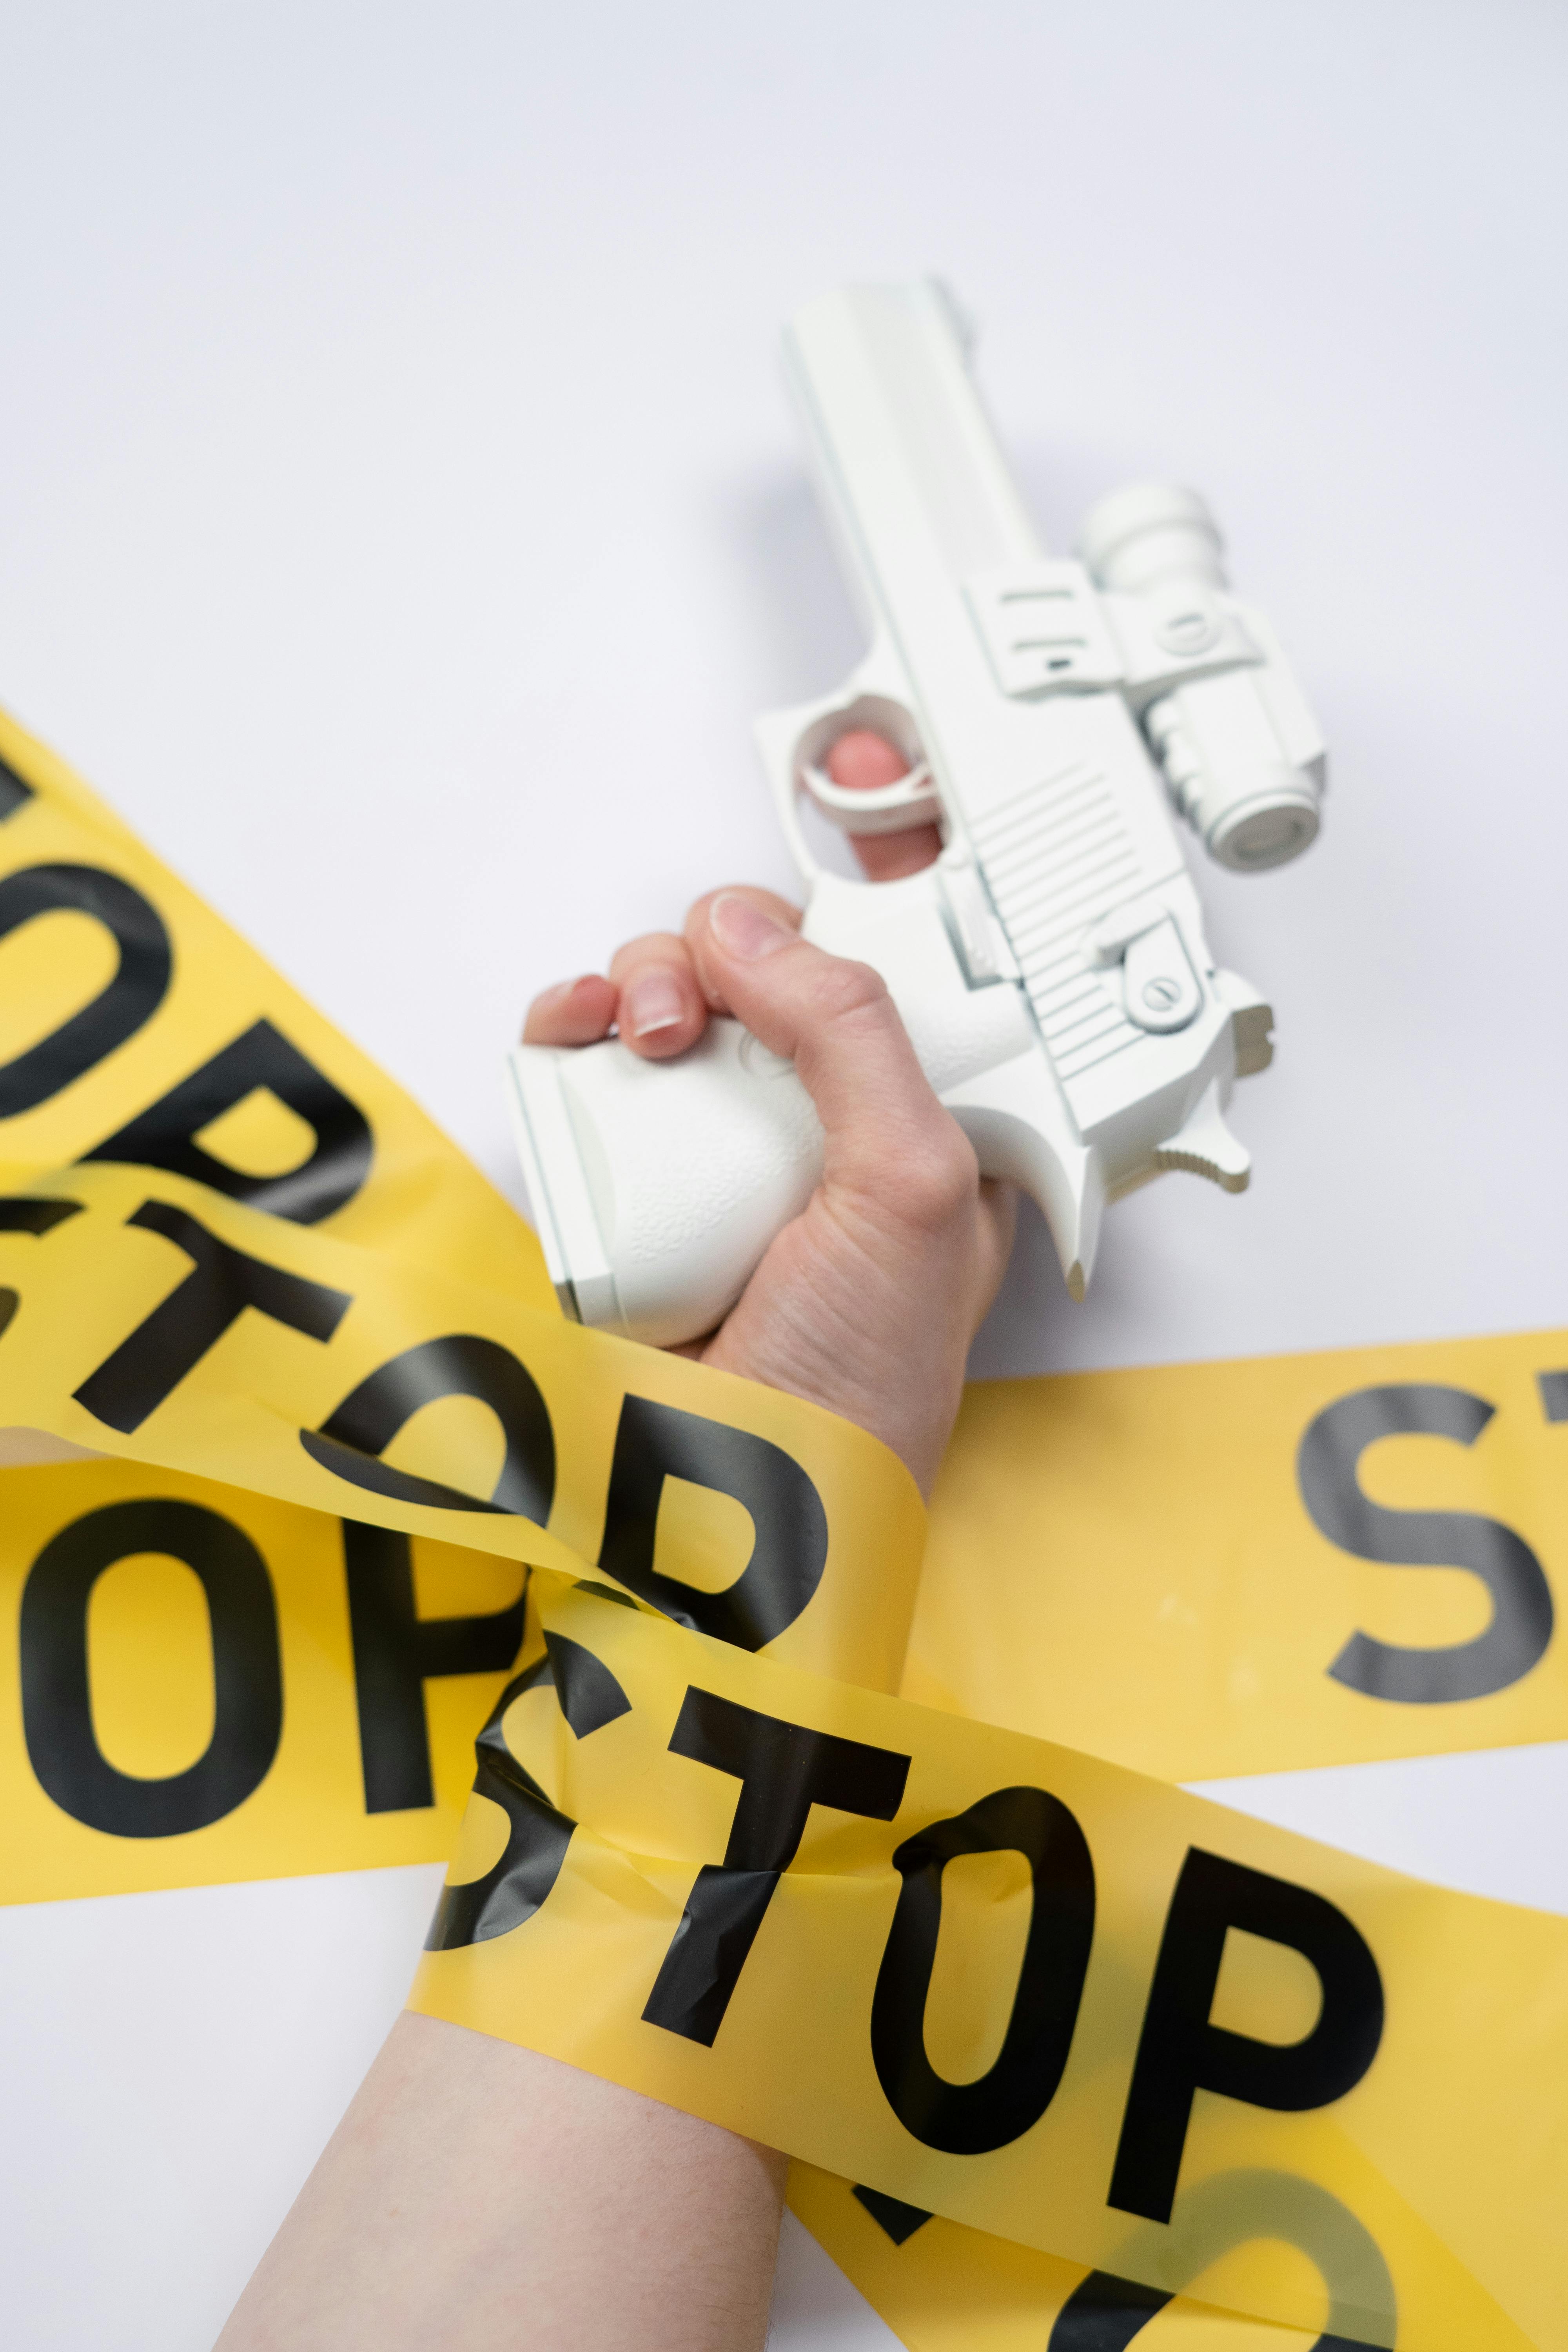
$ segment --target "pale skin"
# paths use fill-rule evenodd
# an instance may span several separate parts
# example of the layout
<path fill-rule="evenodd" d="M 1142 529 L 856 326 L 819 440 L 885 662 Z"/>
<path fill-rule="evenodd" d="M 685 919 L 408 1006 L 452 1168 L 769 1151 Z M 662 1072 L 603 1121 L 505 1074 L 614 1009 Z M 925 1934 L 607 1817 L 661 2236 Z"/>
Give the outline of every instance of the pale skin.
<path fill-rule="evenodd" d="M 421 2015 L 403 2014 L 221 2335 L 218 2352 L 503 2352 L 513 2347 L 563 2347 L 563 2352 L 758 2352 L 765 2337 L 787 2162 L 757 2144 L 526 2049 Z M 869 1430 L 900 1456 L 928 1496 L 958 1408 L 968 1346 L 995 1292 L 1011 1246 L 1014 1202 L 1008 1191 L 981 1181 L 971 1146 L 931 1091 L 881 981 L 867 967 L 829 956 L 798 938 L 799 912 L 766 891 L 739 887 L 699 899 L 681 934 L 653 934 L 621 948 L 608 970 L 549 989 L 530 1009 L 524 1036 L 533 1044 L 587 1045 L 616 1028 L 634 1053 L 666 1060 L 696 1042 L 710 1013 L 731 1013 L 795 1066 L 816 1102 L 826 1138 L 823 1181 L 802 1215 L 778 1234 L 724 1323 L 688 1353 L 815 1402 Z M 826 763 L 841 787 L 868 790 L 900 775 L 905 762 L 875 735 L 843 736 Z M 889 881 L 931 862 L 940 842 L 929 825 L 858 844 L 868 878 Z"/>

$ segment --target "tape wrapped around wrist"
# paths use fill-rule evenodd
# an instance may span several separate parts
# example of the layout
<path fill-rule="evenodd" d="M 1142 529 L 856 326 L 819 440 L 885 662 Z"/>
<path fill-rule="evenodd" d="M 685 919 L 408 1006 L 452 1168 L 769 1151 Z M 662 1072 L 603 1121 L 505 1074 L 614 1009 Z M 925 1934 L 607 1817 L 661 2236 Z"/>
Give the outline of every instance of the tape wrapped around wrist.
<path fill-rule="evenodd" d="M 414 2005 L 544 2050 L 784 2148 L 798 2159 L 793 2199 L 911 2344 L 1024 2342 L 1112 2311 L 1123 2342 L 1174 2295 L 1222 2333 L 1250 2325 L 1415 2346 L 1568 2346 L 1568 2294 L 1554 2250 L 1568 2169 L 1559 2116 L 1568 2053 L 1568 1924 L 1430 1888 L 1244 1819 L 1087 1750 L 1092 1743 L 1211 1769 L 1560 1734 L 1567 1721 L 1550 1595 L 1560 1344 L 1531 1339 L 1027 1386 L 975 1399 L 946 1475 L 922 1576 L 923 1515 L 908 1474 L 868 1435 L 787 1397 L 561 1322 L 523 1228 L 427 1121 L 44 755 L 6 731 L 1 769 L 0 1009 L 15 1007 L 0 1082 L 1 1412 L 10 1455 L 78 1454 L 5 1473 L 16 1678 L 6 1685 L 5 1890 L 13 1900 L 421 1858 L 450 1850 L 459 1786 L 474 1785 Z M 1308 1620 L 1349 1619 L 1315 1667 L 1262 1570 L 1282 1539 L 1342 1580 Z M 1407 1576 L 1389 1618 L 1387 1566 L 1449 1567 L 1437 1642 L 1416 1638 L 1436 1580 Z M 1257 1433 L 1245 1476 L 1178 1437 L 1184 1427 Z M 1194 1658 L 1224 1661 L 1227 1624 L 1245 1668 L 1189 1700 Z M 1452 1652 L 1402 1697 L 1397 1657 Z M 1136 1559 L 1126 1578 L 1079 1563 L 1118 1540 Z M 193 1665 L 211 1704 L 171 1703 Z M 890 1696 L 914 1611 L 909 1693 Z"/>

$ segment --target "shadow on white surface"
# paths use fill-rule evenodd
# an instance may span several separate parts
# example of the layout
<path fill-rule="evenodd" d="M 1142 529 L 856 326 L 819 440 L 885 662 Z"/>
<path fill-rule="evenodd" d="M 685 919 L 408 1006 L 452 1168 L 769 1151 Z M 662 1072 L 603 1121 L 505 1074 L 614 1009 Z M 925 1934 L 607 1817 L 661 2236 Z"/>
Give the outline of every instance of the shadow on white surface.
<path fill-rule="evenodd" d="M 793 2214 L 785 2212 L 781 2241 L 778 2272 L 768 2352 L 890 2352 L 901 2340 L 896 2337 Z"/>

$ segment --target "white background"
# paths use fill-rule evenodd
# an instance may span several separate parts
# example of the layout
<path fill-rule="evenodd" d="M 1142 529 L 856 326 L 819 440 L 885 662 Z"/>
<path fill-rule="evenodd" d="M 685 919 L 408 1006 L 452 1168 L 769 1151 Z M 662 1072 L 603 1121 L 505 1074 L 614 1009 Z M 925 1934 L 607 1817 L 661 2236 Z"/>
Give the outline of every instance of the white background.
<path fill-rule="evenodd" d="M 1335 757 L 1328 828 L 1308 860 L 1273 877 L 1200 874 L 1215 949 L 1276 1002 L 1280 1055 L 1235 1107 L 1258 1172 L 1244 1201 L 1173 1180 L 1114 1212 L 1089 1304 L 1069 1309 L 1036 1225 L 976 1364 L 1005 1373 L 1525 1327 L 1568 1320 L 1561 1025 L 1568 825 L 1562 740 L 1567 21 L 1547 0 L 1312 0 L 1312 5 L 896 0 L 683 5 L 8 4 L 0 28 L 0 695 L 512 1190 L 497 1066 L 525 999 L 724 878 L 788 879 L 748 737 L 753 712 L 833 684 L 860 648 L 802 476 L 772 353 L 790 306 L 839 278 L 942 269 L 982 319 L 982 380 L 1048 536 L 1062 548 L 1089 499 L 1130 476 L 1193 480 L 1226 526 L 1238 585 L 1271 612 L 1311 688 Z M 0 2331 L 8 2346 L 195 2352 L 208 2342 L 398 2004 L 432 1893 L 419 1871 L 44 1906 L 0 1915 Z M 1230 1785 L 1259 1811 L 1454 1883 L 1568 1909 L 1563 1751 L 1541 1749 Z M 892 2341 L 798 2231 L 788 2241 L 777 2341 L 822 2352 Z"/>

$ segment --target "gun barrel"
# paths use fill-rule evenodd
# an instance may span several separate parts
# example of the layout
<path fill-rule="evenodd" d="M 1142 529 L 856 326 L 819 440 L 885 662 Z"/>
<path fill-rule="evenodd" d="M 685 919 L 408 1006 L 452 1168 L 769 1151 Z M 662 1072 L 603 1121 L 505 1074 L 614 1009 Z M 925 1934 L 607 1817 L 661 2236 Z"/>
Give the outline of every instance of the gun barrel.
<path fill-rule="evenodd" d="M 1097 969 L 1080 948 L 1094 922 L 1116 906 L 1185 880 L 1182 854 L 1138 724 L 1120 691 L 1123 662 L 1083 567 L 1046 558 L 973 383 L 949 305 L 930 281 L 900 288 L 847 289 L 806 306 L 786 337 L 790 370 L 829 509 L 868 609 L 875 663 L 901 682 L 914 742 L 935 780 L 949 840 L 973 858 L 1005 929 L 1057 1076 L 1067 1087 L 1119 1052 L 1154 1042 L 1127 1010 L 1116 974 Z M 1094 1123 L 1089 1102 L 1073 1109 L 1080 1129 Z"/>
<path fill-rule="evenodd" d="M 973 572 L 1046 553 L 969 371 L 966 330 L 951 295 L 931 279 L 906 286 L 843 288 L 804 307 L 784 332 L 784 364 L 825 509 L 869 625 L 884 623 L 899 610 L 910 620 L 920 599 Z"/>

